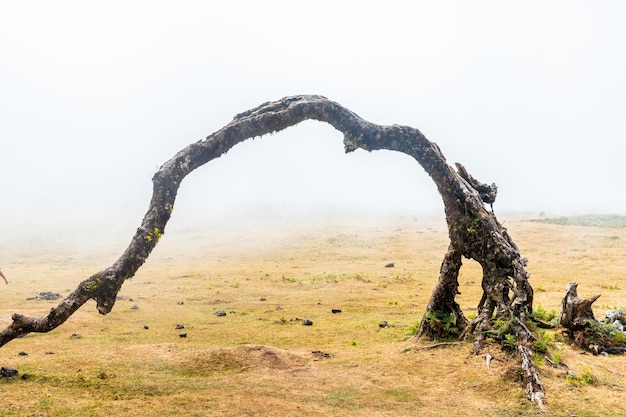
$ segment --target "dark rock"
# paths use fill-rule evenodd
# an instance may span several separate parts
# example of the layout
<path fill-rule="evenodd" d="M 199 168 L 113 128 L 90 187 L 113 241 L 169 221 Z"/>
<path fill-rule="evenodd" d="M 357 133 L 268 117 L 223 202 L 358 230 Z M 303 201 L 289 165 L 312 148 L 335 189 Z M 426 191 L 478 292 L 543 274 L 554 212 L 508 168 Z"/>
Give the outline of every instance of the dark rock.
<path fill-rule="evenodd" d="M 388 263 L 384 266 L 387 268 L 391 268 L 395 267 L 395 265 L 392 261 L 392 263 Z"/>
<path fill-rule="evenodd" d="M 323 359 L 327 359 L 331 357 L 331 354 L 318 350 L 316 350 L 311 352 L 314 357 L 318 359 L 315 360 Z"/>
<path fill-rule="evenodd" d="M 261 301 L 266 301 L 266 298 L 264 297 L 262 297 L 258 300 Z"/>
<path fill-rule="evenodd" d="M 216 312 L 216 316 L 221 317 L 226 316 L 227 314 L 224 310 L 220 310 Z"/>
<path fill-rule="evenodd" d="M 342 312 L 342 310 L 340 309 L 333 309 L 330 311 L 334 314 L 337 314 Z"/>
<path fill-rule="evenodd" d="M 0 377 L 5 377 L 9 378 L 18 376 L 18 372 L 19 373 L 16 369 L 8 367 L 1 367 L 0 370 Z"/>
<path fill-rule="evenodd" d="M 386 321 L 382 321 L 379 323 L 379 327 L 382 328 L 388 328 L 389 326 L 388 322 Z"/>
<path fill-rule="evenodd" d="M 128 298 L 129 303 L 130 302 L 134 302 L 134 299 L 132 298 Z"/>
<path fill-rule="evenodd" d="M 47 355 L 51 355 L 55 353 L 52 351 L 48 351 L 43 354 Z"/>
<path fill-rule="evenodd" d="M 178 303 L 177 301 L 177 305 L 184 305 L 184 302 L 183 301 L 179 301 Z"/>
<path fill-rule="evenodd" d="M 184 329 L 185 327 L 184 325 L 179 323 L 180 324 L 176 324 L 175 329 Z"/>
<path fill-rule="evenodd" d="M 49 291 L 47 292 L 41 292 L 34 297 L 30 297 L 25 300 L 33 300 L 37 301 L 48 300 L 58 300 L 62 296 L 58 293 L 54 293 Z"/>
<path fill-rule="evenodd" d="M 23 374 L 21 378 L 22 380 L 26 380 L 31 378 L 31 375 L 27 373 Z"/>
<path fill-rule="evenodd" d="M 303 321 L 303 325 L 309 326 L 313 325 L 313 322 L 309 319 L 304 319 Z"/>
<path fill-rule="evenodd" d="M 28 354 L 26 353 L 27 352 L 21 351 L 16 355 L 21 356 L 28 356 Z"/>
<path fill-rule="evenodd" d="M 181 332 L 179 335 L 180 336 L 178 337 L 185 338 L 187 337 L 187 333 L 185 332 Z"/>
<path fill-rule="evenodd" d="M 144 325 L 143 327 L 146 331 L 147 329 L 148 331 L 149 327 L 148 325 Z"/>
<path fill-rule="evenodd" d="M 78 333 L 74 333 L 69 337 L 72 339 L 80 339 L 81 337 Z"/>
<path fill-rule="evenodd" d="M 621 310 L 610 311 L 606 311 L 605 316 L 608 319 L 613 322 L 613 324 L 619 327 L 620 323 L 623 329 L 619 330 L 624 332 L 623 327 L 626 326 L 626 318 L 624 314 L 624 309 L 619 309 Z"/>

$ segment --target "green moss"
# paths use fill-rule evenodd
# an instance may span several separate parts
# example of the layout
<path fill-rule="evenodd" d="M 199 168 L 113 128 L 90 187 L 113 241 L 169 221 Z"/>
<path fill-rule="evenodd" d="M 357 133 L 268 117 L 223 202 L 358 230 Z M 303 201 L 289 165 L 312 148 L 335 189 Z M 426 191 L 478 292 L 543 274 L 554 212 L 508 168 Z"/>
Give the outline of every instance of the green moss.
<path fill-rule="evenodd" d="M 158 241 L 162 236 L 162 234 L 159 228 L 155 227 L 154 227 L 152 232 L 151 232 L 146 236 L 146 240 L 149 242 L 151 242 L 153 240 Z"/>
<path fill-rule="evenodd" d="M 354 151 L 359 148 L 358 144 L 361 139 L 361 137 L 357 137 L 347 132 L 344 136 L 344 148 L 346 153 L 349 153 Z"/>
<path fill-rule="evenodd" d="M 102 283 L 102 279 L 100 278 L 96 278 L 91 281 L 86 283 L 84 287 L 88 294 L 93 294 L 98 291 L 98 290 Z"/>
<path fill-rule="evenodd" d="M 467 232 L 470 234 L 476 234 L 480 226 L 480 219 L 478 218 L 474 218 L 471 222 L 469 227 L 467 228 Z"/>

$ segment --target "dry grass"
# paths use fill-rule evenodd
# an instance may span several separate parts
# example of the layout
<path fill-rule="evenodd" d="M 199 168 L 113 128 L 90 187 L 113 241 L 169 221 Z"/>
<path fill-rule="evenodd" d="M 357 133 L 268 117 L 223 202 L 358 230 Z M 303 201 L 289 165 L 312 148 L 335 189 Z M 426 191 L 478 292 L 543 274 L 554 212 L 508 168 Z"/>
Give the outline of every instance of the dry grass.
<path fill-rule="evenodd" d="M 121 290 L 124 297 L 108 316 L 99 316 L 91 302 L 61 327 L 48 334 L 29 335 L 0 348 L 0 365 L 15 367 L 30 379 L 0 379 L 3 402 L 0 416 L 352 416 L 446 415 L 488 416 L 610 416 L 625 415 L 626 357 L 592 357 L 562 343 L 558 332 L 552 332 L 549 354 L 558 356 L 577 376 L 590 375 L 591 383 L 568 380 L 563 372 L 541 364 L 540 374 L 548 392 L 548 413 L 540 413 L 525 399 L 516 374 L 517 361 L 495 346 L 490 348 L 495 359 L 486 371 L 484 356 L 473 356 L 469 344 L 404 353 L 437 279 L 439 264 L 447 246 L 445 222 L 396 219 L 322 225 L 270 223 L 260 232 L 255 228 L 222 229 L 216 236 L 210 229 L 183 232 L 169 231 L 140 273 Z M 537 301 L 543 308 L 558 310 L 566 283 L 577 280 L 582 297 L 602 293 L 595 312 L 600 317 L 605 309 L 624 305 L 626 290 L 626 230 L 530 223 L 511 219 L 505 224 L 528 259 Z M 89 253 L 70 247 L 55 248 L 5 247 L 3 268 L 12 284 L 1 288 L 0 326 L 7 326 L 11 313 L 42 314 L 53 302 L 24 301 L 41 290 L 68 293 L 81 279 L 114 261 L 119 247 Z M 480 270 L 468 260 L 460 275 L 461 293 L 459 300 L 466 313 L 472 313 L 480 297 Z M 313 320 L 313 326 L 303 326 L 304 317 Z M 226 311 L 226 317 L 215 316 L 220 309 Z M 388 262 L 395 262 L 395 268 L 384 268 Z M 384 319 L 390 328 L 377 326 Z M 430 342 L 418 340 L 417 347 Z"/>

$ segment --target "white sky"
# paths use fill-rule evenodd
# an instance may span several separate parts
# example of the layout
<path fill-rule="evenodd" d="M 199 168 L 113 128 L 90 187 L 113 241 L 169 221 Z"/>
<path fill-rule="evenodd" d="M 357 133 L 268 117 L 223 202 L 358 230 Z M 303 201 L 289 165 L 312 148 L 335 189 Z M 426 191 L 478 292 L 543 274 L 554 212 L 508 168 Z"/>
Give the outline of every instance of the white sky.
<path fill-rule="evenodd" d="M 294 94 L 322 94 L 349 108 L 373 123 L 413 125 L 439 144 L 450 163 L 461 161 L 478 180 L 498 183 L 500 194 L 495 206 L 500 212 L 555 213 L 607 212 L 626 213 L 626 197 L 621 166 L 626 149 L 626 1 L 339 1 L 16 1 L 0 0 L 0 224 L 2 228 L 52 225 L 102 227 L 114 221 L 137 226 L 148 205 L 153 171 L 180 149 L 224 126 L 234 115 L 266 101 Z M 417 163 L 405 155 L 389 152 L 343 154 L 341 135 L 325 124 L 308 122 L 279 134 L 247 142 L 188 176 L 180 189 L 175 217 L 253 205 L 367 207 L 441 213 L 443 208 L 433 183 Z"/>

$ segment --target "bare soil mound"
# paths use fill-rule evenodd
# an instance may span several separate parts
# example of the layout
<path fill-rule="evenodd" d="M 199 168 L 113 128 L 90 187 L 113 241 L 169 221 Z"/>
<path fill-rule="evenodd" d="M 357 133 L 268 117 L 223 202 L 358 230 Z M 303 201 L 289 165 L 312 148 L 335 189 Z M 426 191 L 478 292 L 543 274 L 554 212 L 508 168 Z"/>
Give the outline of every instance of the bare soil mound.
<path fill-rule="evenodd" d="M 257 345 L 239 345 L 239 346 L 224 348 L 218 348 L 206 353 L 197 356 L 190 365 L 195 371 L 203 373 L 228 372 L 241 372 L 258 369 L 262 369 L 285 370 L 302 367 L 307 363 L 307 359 L 284 350 L 272 347 Z"/>

